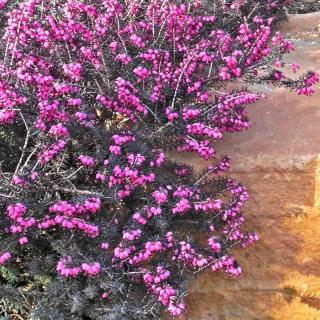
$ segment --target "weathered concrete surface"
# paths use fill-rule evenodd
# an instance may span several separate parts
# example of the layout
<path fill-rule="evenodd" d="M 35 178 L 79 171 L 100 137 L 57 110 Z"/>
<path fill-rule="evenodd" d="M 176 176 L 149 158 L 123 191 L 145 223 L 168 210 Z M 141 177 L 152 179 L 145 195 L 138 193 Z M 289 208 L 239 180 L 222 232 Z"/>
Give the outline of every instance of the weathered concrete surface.
<path fill-rule="evenodd" d="M 224 274 L 214 274 L 209 271 L 199 276 L 191 286 L 188 300 L 189 310 L 185 318 L 189 320 L 320 320 L 320 129 L 320 89 L 312 98 L 302 97 L 284 90 L 264 87 L 270 98 L 252 107 L 250 112 L 252 127 L 248 132 L 228 136 L 219 147 L 219 152 L 232 156 L 232 176 L 242 182 L 249 188 L 251 200 L 246 209 L 247 225 L 258 231 L 261 237 L 260 243 L 236 254 L 244 268 L 245 272 L 241 279 L 235 280 Z M 284 28 L 285 33 L 292 39 L 296 46 L 296 52 L 289 60 L 299 62 L 303 70 L 312 69 L 320 70 L 320 13 L 294 16 Z M 199 168 L 204 165 L 191 157 L 188 161 Z"/>

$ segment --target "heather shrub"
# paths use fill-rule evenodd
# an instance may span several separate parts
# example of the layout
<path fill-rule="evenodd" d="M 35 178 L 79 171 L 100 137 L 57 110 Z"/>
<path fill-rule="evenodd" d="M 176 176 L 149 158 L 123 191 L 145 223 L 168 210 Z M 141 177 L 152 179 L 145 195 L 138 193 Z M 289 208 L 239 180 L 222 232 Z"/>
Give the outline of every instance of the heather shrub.
<path fill-rule="evenodd" d="M 252 92 L 245 87 L 251 84 L 271 84 L 294 90 L 299 94 L 310 95 L 319 77 L 312 71 L 295 79 L 288 78 L 283 71 L 286 65 L 282 57 L 294 49 L 292 43 L 273 30 L 274 26 L 285 19 L 286 8 L 293 1 L 147 0 L 104 0 L 88 1 L 66 0 L 33 0 L 14 2 L 0 1 L 1 14 L 0 75 L 0 266 L 0 298 L 4 305 L 10 305 L 27 319 L 103 319 L 107 320 L 158 319 L 164 310 L 173 316 L 180 316 L 186 309 L 185 299 L 189 280 L 202 270 L 223 271 L 237 278 L 242 272 L 241 264 L 232 255 L 233 249 L 246 247 L 258 240 L 258 235 L 244 225 L 243 207 L 249 197 L 246 188 L 225 174 L 231 166 L 229 156 L 216 154 L 215 145 L 226 134 L 246 130 L 250 127 L 246 107 L 265 97 L 263 93 Z M 207 170 L 199 173 L 185 163 L 176 162 L 167 156 L 168 151 L 193 154 L 207 163 Z M 291 67 L 295 72 L 300 66 L 294 63 Z"/>
<path fill-rule="evenodd" d="M 290 13 L 297 14 L 302 14 L 307 13 L 316 12 L 320 10 L 320 0 L 312 1 L 297 0 L 290 6 L 289 11 Z"/>

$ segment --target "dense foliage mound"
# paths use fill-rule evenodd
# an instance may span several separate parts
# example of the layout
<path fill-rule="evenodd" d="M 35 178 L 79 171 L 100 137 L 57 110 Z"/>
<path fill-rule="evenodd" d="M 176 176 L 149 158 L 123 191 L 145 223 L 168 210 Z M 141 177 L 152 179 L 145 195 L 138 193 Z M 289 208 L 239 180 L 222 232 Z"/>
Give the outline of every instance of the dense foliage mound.
<path fill-rule="evenodd" d="M 297 14 L 302 14 L 307 13 L 316 12 L 320 11 L 320 1 L 318 0 L 311 1 L 301 0 L 297 0 L 290 6 L 289 11 L 290 13 Z"/>
<path fill-rule="evenodd" d="M 208 268 L 215 272 L 221 270 L 237 278 L 242 272 L 241 264 L 233 258 L 231 248 L 248 246 L 259 239 L 255 233 L 242 229 L 245 219 L 242 210 L 248 196 L 246 188 L 224 175 L 231 165 L 228 156 L 217 156 L 214 145 L 227 133 L 239 132 L 250 127 L 245 107 L 265 97 L 262 93 L 255 93 L 240 85 L 262 83 L 285 87 L 309 96 L 318 77 L 312 72 L 293 80 L 285 76 L 283 56 L 295 48 L 280 33 L 272 31 L 274 26 L 285 19 L 286 6 L 293 1 L 147 0 L 33 0 L 13 2 L 0 0 L 1 15 L 0 70 L 0 263 L 1 267 L 0 296 L 5 313 L 5 306 L 10 305 L 30 319 L 103 319 L 108 320 L 159 319 L 163 308 L 176 317 L 184 312 L 188 281 L 199 271 Z M 168 151 L 193 154 L 207 163 L 207 169 L 199 174 L 185 163 L 176 163 L 166 156 Z M 291 68 L 295 71 L 300 67 L 294 63 Z"/>

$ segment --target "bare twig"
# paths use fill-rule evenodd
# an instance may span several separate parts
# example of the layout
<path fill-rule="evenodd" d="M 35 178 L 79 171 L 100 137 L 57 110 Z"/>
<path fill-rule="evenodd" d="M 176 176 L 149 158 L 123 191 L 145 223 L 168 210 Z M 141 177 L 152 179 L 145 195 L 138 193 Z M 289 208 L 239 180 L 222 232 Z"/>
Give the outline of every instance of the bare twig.
<path fill-rule="evenodd" d="M 21 111 L 20 110 L 20 115 L 26 128 L 26 136 L 23 148 L 22 149 L 21 155 L 18 163 L 15 170 L 14 175 L 15 176 L 17 174 L 19 170 L 24 156 L 27 148 L 30 136 L 30 129 Z"/>

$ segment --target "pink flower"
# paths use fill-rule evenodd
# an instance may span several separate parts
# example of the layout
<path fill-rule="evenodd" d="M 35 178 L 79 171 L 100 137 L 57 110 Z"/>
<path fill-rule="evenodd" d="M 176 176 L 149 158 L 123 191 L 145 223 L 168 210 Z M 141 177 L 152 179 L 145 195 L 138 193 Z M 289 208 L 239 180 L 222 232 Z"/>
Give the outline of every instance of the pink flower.
<path fill-rule="evenodd" d="M 97 182 L 99 179 L 101 182 L 105 182 L 106 178 L 106 176 L 102 173 L 101 172 L 97 172 L 96 174 L 96 178 Z"/>
<path fill-rule="evenodd" d="M 80 81 L 80 80 L 82 76 L 82 65 L 79 63 L 72 63 L 68 64 L 64 64 L 63 67 L 64 73 L 68 76 L 73 80 L 76 81 Z"/>
<path fill-rule="evenodd" d="M 10 252 L 6 252 L 0 255 L 0 265 L 4 265 L 7 261 L 11 259 L 11 257 L 12 257 Z"/>
<path fill-rule="evenodd" d="M 80 155 L 78 158 L 83 165 L 87 167 L 94 167 L 96 163 L 94 159 L 94 158 L 84 155 Z"/>
<path fill-rule="evenodd" d="M 301 69 L 300 68 L 299 64 L 295 63 L 294 63 L 290 65 L 292 66 L 291 67 L 294 73 L 295 73 L 299 70 L 297 69 Z"/>
<path fill-rule="evenodd" d="M 101 248 L 105 250 L 107 250 L 109 247 L 109 243 L 105 242 L 101 244 Z"/>
<path fill-rule="evenodd" d="M 22 237 L 19 239 L 19 243 L 22 245 L 24 245 L 28 243 L 29 242 L 27 237 Z"/>
<path fill-rule="evenodd" d="M 63 126 L 64 125 L 60 123 L 56 125 L 52 125 L 49 131 L 49 133 L 57 137 L 68 137 L 69 135 L 69 133 L 67 128 Z"/>
<path fill-rule="evenodd" d="M 104 299 L 108 299 L 109 298 L 109 294 L 107 292 L 103 292 L 105 293 L 102 293 L 101 298 Z"/>
<path fill-rule="evenodd" d="M 7 0 L 0 0 L 0 10 L 2 10 L 6 8 L 7 4 Z"/>
<path fill-rule="evenodd" d="M 101 268 L 100 263 L 96 263 L 98 262 L 91 264 L 83 263 L 81 266 L 82 270 L 86 273 L 85 274 L 91 277 L 93 277 L 100 273 L 101 272 Z"/>

